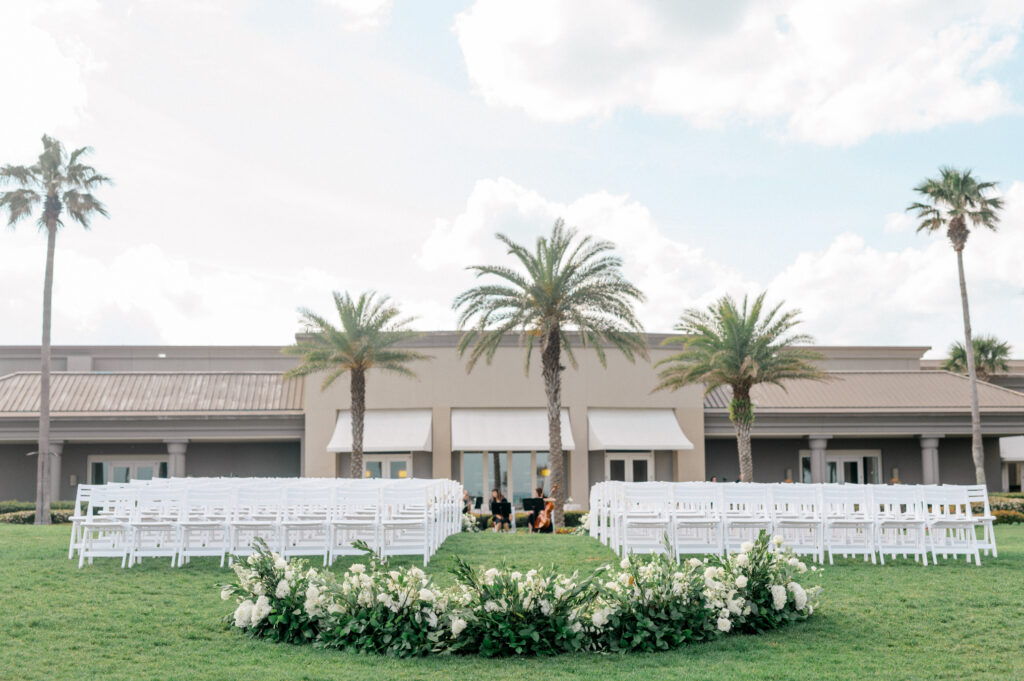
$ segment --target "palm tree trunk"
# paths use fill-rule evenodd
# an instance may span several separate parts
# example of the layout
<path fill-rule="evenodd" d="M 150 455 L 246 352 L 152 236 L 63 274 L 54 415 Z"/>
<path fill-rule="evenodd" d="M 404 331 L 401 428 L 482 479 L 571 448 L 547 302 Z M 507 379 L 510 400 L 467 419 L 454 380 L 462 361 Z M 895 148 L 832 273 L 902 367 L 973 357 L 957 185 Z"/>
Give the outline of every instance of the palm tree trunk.
<path fill-rule="evenodd" d="M 500 452 L 492 452 L 493 472 L 493 487 L 502 491 L 501 483 L 500 462 Z"/>
<path fill-rule="evenodd" d="M 754 419 L 753 408 L 748 389 L 738 388 L 734 386 L 732 399 L 729 406 L 729 416 L 736 430 L 740 475 L 740 482 L 753 482 L 752 452 L 751 441 L 751 430 Z"/>
<path fill-rule="evenodd" d="M 972 456 L 976 472 L 976 485 L 986 485 L 986 478 L 984 466 L 984 455 L 977 382 L 978 382 L 970 319 L 968 298 L 963 261 L 962 248 L 957 248 L 956 251 L 963 316 L 965 343 L 965 351 L 971 395 Z"/>
<path fill-rule="evenodd" d="M 365 374 L 363 370 L 352 370 L 350 378 L 351 406 L 352 447 L 350 467 L 350 478 L 363 478 L 363 445 L 365 406 Z"/>
<path fill-rule="evenodd" d="M 51 321 L 53 273 L 57 227 L 55 219 L 49 219 L 47 226 L 47 249 L 44 279 L 43 306 L 43 323 L 41 349 L 39 427 L 35 524 L 46 525 L 51 523 L 50 506 L 50 391 L 51 351 Z"/>
<path fill-rule="evenodd" d="M 552 489 L 550 493 L 555 498 L 552 519 L 554 529 L 564 527 L 564 505 L 566 497 L 565 482 L 564 455 L 562 447 L 561 434 L 560 333 L 556 326 L 548 332 L 542 352 L 542 370 L 547 401 L 549 436 L 549 451 Z"/>

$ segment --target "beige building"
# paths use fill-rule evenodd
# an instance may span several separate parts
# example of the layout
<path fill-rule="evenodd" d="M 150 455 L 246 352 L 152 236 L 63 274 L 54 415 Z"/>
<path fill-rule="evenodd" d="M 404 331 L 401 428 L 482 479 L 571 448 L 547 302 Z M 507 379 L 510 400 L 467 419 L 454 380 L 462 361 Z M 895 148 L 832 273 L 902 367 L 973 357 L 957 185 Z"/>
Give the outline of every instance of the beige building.
<path fill-rule="evenodd" d="M 275 347 L 75 347 L 54 347 L 53 432 L 54 490 L 60 498 L 73 498 L 76 484 L 168 475 L 348 476 L 351 446 L 348 380 L 343 377 L 325 391 L 317 377 L 284 382 L 280 375 L 296 362 Z M 821 347 L 832 381 L 758 388 L 753 395 L 757 410 L 753 447 L 755 479 L 848 482 L 971 482 L 969 384 L 964 377 L 927 368 L 923 347 Z M 415 364 L 418 381 L 373 371 L 368 375 L 364 473 L 373 476 L 450 477 L 461 481 L 474 496 L 484 496 L 496 480 L 516 502 L 548 483 L 552 462 L 548 459 L 545 399 L 538 363 L 524 374 L 524 349 L 510 337 L 489 366 L 482 362 L 469 374 L 455 350 L 458 333 L 431 331 L 411 343 L 433 359 Z M 604 479 L 653 480 L 737 479 L 736 439 L 727 415 L 728 391 L 718 389 L 705 396 L 699 386 L 673 392 L 654 392 L 657 360 L 671 353 L 659 345 L 665 336 L 650 335 L 650 360 L 632 364 L 613 351 L 603 368 L 592 349 L 577 350 L 578 366 L 563 373 L 563 446 L 566 451 L 568 497 L 585 507 L 591 484 Z M 0 499 L 33 497 L 35 473 L 34 440 L 38 424 L 38 347 L 0 347 Z M 988 476 L 992 489 L 1019 487 L 1020 466 L 1000 456 L 1000 438 L 1024 435 L 1024 394 L 998 385 L 980 385 Z"/>

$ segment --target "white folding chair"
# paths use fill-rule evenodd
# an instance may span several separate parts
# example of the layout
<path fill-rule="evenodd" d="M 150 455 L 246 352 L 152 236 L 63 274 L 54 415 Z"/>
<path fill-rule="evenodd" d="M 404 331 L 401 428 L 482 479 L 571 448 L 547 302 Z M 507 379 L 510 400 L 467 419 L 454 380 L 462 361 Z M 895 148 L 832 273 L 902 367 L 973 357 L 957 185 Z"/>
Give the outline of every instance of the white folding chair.
<path fill-rule="evenodd" d="M 662 553 L 666 551 L 665 539 L 669 534 L 672 493 L 670 484 L 655 482 L 629 483 L 624 486 L 622 492 L 622 505 L 618 517 L 620 549 L 621 555 L 625 556 L 631 553 Z"/>
<path fill-rule="evenodd" d="M 358 555 L 363 553 L 352 545 L 359 540 L 364 541 L 373 551 L 380 551 L 381 489 L 376 485 L 372 487 L 362 487 L 350 486 L 337 488 L 332 503 L 328 523 L 328 564 L 332 565 L 339 556 Z"/>
<path fill-rule="evenodd" d="M 875 533 L 874 529 L 875 521 L 872 510 L 871 491 L 866 485 L 846 484 L 822 484 L 822 494 L 824 507 L 825 547 L 829 554 L 829 563 L 833 564 L 836 553 L 845 557 L 853 555 L 863 555 L 865 561 L 876 563 Z"/>
<path fill-rule="evenodd" d="M 227 524 L 231 513 L 234 491 L 230 486 L 215 484 L 213 485 L 197 485 L 187 490 L 178 523 L 178 566 L 185 565 L 192 557 L 205 556 L 219 556 L 223 567 L 227 550 L 228 532 Z"/>
<path fill-rule="evenodd" d="M 770 499 L 774 533 L 783 537 L 786 546 L 795 554 L 812 556 L 819 564 L 824 561 L 824 527 L 823 506 L 820 486 L 813 484 L 781 484 L 771 486 L 768 491 Z"/>
<path fill-rule="evenodd" d="M 769 504 L 767 487 L 754 483 L 721 483 L 723 495 L 723 517 L 726 552 L 738 552 L 744 542 L 756 542 L 761 531 L 772 532 L 773 523 Z"/>
<path fill-rule="evenodd" d="M 138 488 L 133 489 L 124 484 L 108 484 L 94 489 L 87 509 L 86 516 L 79 524 L 80 537 L 79 558 L 79 569 L 87 562 L 91 565 L 95 557 L 119 557 L 123 568 L 127 564 L 129 549 L 129 524 L 138 493 Z"/>
<path fill-rule="evenodd" d="M 283 557 L 320 555 L 325 566 L 328 558 L 328 524 L 334 493 L 333 486 L 294 485 L 285 488 L 280 526 L 282 547 L 281 552 Z"/>
<path fill-rule="evenodd" d="M 937 556 L 964 555 L 969 563 L 973 557 L 975 565 L 980 566 L 980 555 L 978 547 L 974 520 L 972 515 L 970 502 L 966 488 L 961 486 L 936 486 L 925 488 L 923 492 L 927 516 L 928 544 L 931 550 L 933 562 L 937 562 Z"/>
<path fill-rule="evenodd" d="M 143 486 L 138 493 L 138 498 L 129 523 L 129 543 L 128 566 L 140 563 L 143 557 L 169 557 L 172 567 L 176 565 L 178 542 L 178 519 L 183 501 L 184 491 L 163 485 Z"/>
<path fill-rule="evenodd" d="M 280 551 L 280 529 L 279 522 L 282 492 L 280 486 L 256 483 L 240 487 L 236 490 L 236 494 L 228 524 L 228 532 L 227 553 L 239 556 L 247 556 L 253 553 L 252 542 L 259 537 L 274 551 Z M 229 557 L 228 564 L 232 563 Z"/>
<path fill-rule="evenodd" d="M 920 560 L 924 565 L 928 565 L 926 538 L 926 519 L 924 509 L 923 494 L 919 486 L 901 485 L 872 485 L 872 510 L 875 516 L 875 542 L 879 555 L 880 561 L 884 566 L 886 554 L 894 557 L 898 555 L 913 556 L 916 561 Z"/>
<path fill-rule="evenodd" d="M 672 497 L 670 525 L 671 529 L 670 536 L 676 559 L 685 554 L 724 554 L 725 548 L 721 513 L 722 501 L 721 487 L 714 484 L 698 485 L 676 484 L 672 486 Z"/>
<path fill-rule="evenodd" d="M 384 556 L 399 555 L 422 555 L 424 567 L 428 564 L 430 556 L 431 518 L 429 489 L 425 486 L 410 489 L 410 485 L 389 485 L 381 488 L 382 500 L 382 510 L 380 523 L 381 533 L 380 553 Z"/>
<path fill-rule="evenodd" d="M 69 546 L 68 558 L 72 559 L 74 555 L 75 551 L 79 550 L 81 545 L 81 523 L 89 518 L 87 512 L 89 508 L 89 504 L 94 490 L 102 486 L 98 485 L 78 484 L 76 491 L 76 497 L 73 515 L 69 518 L 72 524 Z"/>
<path fill-rule="evenodd" d="M 987 556 L 990 551 L 993 557 L 998 557 L 993 525 L 995 520 L 991 510 L 987 487 L 983 485 L 967 485 L 966 489 L 969 501 L 973 504 L 979 504 L 983 507 L 981 513 L 974 513 L 972 508 L 972 515 L 976 528 L 981 529 L 981 536 L 977 544 L 979 550 L 984 550 Z"/>

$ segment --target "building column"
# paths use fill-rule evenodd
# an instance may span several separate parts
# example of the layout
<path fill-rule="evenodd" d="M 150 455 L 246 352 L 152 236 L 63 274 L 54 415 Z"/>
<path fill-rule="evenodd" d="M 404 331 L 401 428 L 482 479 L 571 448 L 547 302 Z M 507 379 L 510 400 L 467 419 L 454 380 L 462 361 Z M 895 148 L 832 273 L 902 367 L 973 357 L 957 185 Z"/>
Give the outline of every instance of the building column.
<path fill-rule="evenodd" d="M 49 444 L 50 446 L 50 495 L 51 501 L 56 501 L 60 500 L 61 486 L 61 478 L 62 472 L 61 468 L 62 454 L 64 442 L 59 440 L 55 441 L 51 440 Z"/>
<path fill-rule="evenodd" d="M 831 436 L 809 436 L 810 458 L 812 483 L 824 483 L 826 467 L 825 462 L 825 454 L 827 447 L 827 443 Z"/>
<path fill-rule="evenodd" d="M 939 441 L 942 435 L 920 435 L 922 470 L 922 484 L 939 484 L 940 480 L 940 476 L 938 452 Z"/>
<path fill-rule="evenodd" d="M 185 477 L 185 468 L 186 460 L 185 456 L 188 443 L 188 440 L 182 440 L 170 441 L 165 441 L 167 446 L 168 454 L 168 477 Z"/>

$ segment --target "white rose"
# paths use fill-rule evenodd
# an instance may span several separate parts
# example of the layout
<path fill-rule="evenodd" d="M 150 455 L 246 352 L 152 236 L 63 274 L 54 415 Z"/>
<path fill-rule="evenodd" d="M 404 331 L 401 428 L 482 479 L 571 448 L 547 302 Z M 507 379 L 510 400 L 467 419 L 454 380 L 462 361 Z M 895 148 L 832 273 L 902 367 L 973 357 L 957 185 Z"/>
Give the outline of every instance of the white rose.
<path fill-rule="evenodd" d="M 264 594 L 264 587 L 262 582 L 256 582 L 252 588 L 253 593 L 258 596 Z"/>
<path fill-rule="evenodd" d="M 388 573 L 392 580 L 398 580 L 400 576 L 400 572 L 392 570 Z"/>
<path fill-rule="evenodd" d="M 698 568 L 703 564 L 701 560 L 696 558 L 691 558 L 688 562 L 691 567 L 694 568 Z"/>
<path fill-rule="evenodd" d="M 748 541 L 741 544 L 740 551 L 743 553 L 749 553 L 753 548 L 753 543 Z"/>
<path fill-rule="evenodd" d="M 517 571 L 513 571 L 510 576 L 512 580 L 518 581 L 522 576 L 522 573 L 521 573 Z"/>
<path fill-rule="evenodd" d="M 222 600 L 226 601 L 231 597 L 232 593 L 232 586 L 226 586 L 222 588 L 221 595 Z"/>
<path fill-rule="evenodd" d="M 788 585 L 789 590 L 793 593 L 796 610 L 800 611 L 803 610 L 807 604 L 807 594 L 801 585 L 795 582 L 790 582 Z"/>
<path fill-rule="evenodd" d="M 258 624 L 269 615 L 272 609 L 270 605 L 268 597 L 264 595 L 259 597 L 252 608 L 251 617 L 250 621 L 252 626 L 256 626 Z"/>
<path fill-rule="evenodd" d="M 735 561 L 737 566 L 741 567 L 745 567 L 749 565 L 749 558 L 747 553 L 741 553 L 736 555 Z"/>
<path fill-rule="evenodd" d="M 274 565 L 275 569 L 280 570 L 285 570 L 287 567 L 287 563 L 284 558 L 274 552 L 273 556 L 274 560 Z"/>
<path fill-rule="evenodd" d="M 599 628 L 603 628 L 607 624 L 608 620 L 607 612 L 603 609 L 598 609 L 592 616 L 592 622 L 595 627 Z"/>
<path fill-rule="evenodd" d="M 630 562 L 628 557 L 624 558 L 620 561 L 620 568 L 624 570 L 628 569 L 630 566 Z"/>
<path fill-rule="evenodd" d="M 275 596 L 282 599 L 290 596 L 291 586 L 287 579 L 282 579 L 277 585 L 275 592 Z"/>
<path fill-rule="evenodd" d="M 466 621 L 463 618 L 456 617 L 452 619 L 451 626 L 452 633 L 454 637 L 458 637 L 465 629 L 467 625 Z"/>
<path fill-rule="evenodd" d="M 427 589 L 421 589 L 419 592 L 419 599 L 428 602 L 433 602 L 435 599 L 435 594 L 431 590 Z"/>
<path fill-rule="evenodd" d="M 722 617 L 717 619 L 717 628 L 724 633 L 728 633 L 731 628 L 731 621 L 726 618 Z"/>
<path fill-rule="evenodd" d="M 551 604 L 546 600 L 540 600 L 540 607 L 542 615 L 549 616 L 553 611 Z"/>
<path fill-rule="evenodd" d="M 777 546 L 781 546 L 784 542 L 785 541 L 783 536 L 781 535 L 776 535 L 772 538 L 772 542 Z"/>
<path fill-rule="evenodd" d="M 714 579 L 717 575 L 717 568 L 713 567 L 707 567 L 704 572 L 704 576 L 705 580 L 710 580 Z"/>
<path fill-rule="evenodd" d="M 788 564 L 792 567 L 796 568 L 800 565 L 800 561 L 795 557 L 788 559 Z"/>
<path fill-rule="evenodd" d="M 349 568 L 350 571 L 357 574 L 364 573 L 366 569 L 365 565 L 356 563 Z"/>
<path fill-rule="evenodd" d="M 746 587 L 748 583 L 748 579 L 745 575 L 741 575 L 736 578 L 735 582 L 737 587 L 742 589 Z"/>

